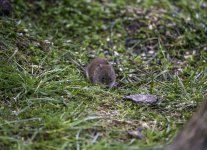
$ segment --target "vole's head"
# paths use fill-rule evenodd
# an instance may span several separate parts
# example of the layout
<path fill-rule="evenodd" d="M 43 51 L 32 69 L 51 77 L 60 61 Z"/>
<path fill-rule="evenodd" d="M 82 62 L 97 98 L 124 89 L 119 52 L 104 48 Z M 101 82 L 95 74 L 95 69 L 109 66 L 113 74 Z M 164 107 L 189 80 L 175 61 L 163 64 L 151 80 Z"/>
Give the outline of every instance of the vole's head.
<path fill-rule="evenodd" d="M 113 68 L 110 64 L 105 64 L 107 65 L 103 64 L 105 65 L 100 64 L 97 70 L 97 79 L 99 82 L 100 83 L 101 83 L 108 86 L 112 87 L 114 84 L 116 79 L 115 72 Z"/>

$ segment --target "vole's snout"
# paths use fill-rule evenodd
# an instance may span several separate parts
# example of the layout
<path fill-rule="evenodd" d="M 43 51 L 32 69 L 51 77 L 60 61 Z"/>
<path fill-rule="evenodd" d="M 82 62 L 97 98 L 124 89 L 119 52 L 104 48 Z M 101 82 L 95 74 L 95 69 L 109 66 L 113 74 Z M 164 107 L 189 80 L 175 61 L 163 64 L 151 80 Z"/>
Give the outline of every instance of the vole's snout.
<path fill-rule="evenodd" d="M 102 83 L 106 85 L 110 84 L 111 83 L 111 79 L 109 77 L 103 76 L 100 78 L 101 83 Z"/>

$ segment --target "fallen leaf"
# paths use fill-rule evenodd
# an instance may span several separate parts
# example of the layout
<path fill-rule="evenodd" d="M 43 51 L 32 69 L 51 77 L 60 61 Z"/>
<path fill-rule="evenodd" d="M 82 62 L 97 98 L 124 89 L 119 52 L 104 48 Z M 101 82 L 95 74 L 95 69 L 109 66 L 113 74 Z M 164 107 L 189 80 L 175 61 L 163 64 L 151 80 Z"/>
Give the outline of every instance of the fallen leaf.
<path fill-rule="evenodd" d="M 131 95 L 124 97 L 124 99 L 128 99 L 133 101 L 136 102 L 148 103 L 152 104 L 157 102 L 157 96 L 156 95 L 152 95 L 148 94 L 148 95 L 141 94 L 137 94 L 135 95 Z"/>
<path fill-rule="evenodd" d="M 132 131 L 128 131 L 128 134 L 133 137 L 140 139 L 143 139 L 144 137 L 144 135 L 142 133 L 142 129 L 140 128 L 136 129 L 138 130 Z"/>

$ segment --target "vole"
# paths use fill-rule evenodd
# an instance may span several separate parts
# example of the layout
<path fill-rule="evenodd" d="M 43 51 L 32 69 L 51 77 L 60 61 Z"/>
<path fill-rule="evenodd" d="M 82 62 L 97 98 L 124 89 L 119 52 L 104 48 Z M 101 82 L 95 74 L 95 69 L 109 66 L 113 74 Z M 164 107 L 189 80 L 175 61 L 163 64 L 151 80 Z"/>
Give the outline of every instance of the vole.
<path fill-rule="evenodd" d="M 106 58 L 102 58 L 98 57 L 94 58 L 86 67 L 84 67 L 78 62 L 71 58 L 73 57 L 69 55 L 63 55 L 68 59 L 80 69 L 86 77 L 90 80 L 92 84 L 96 84 L 105 85 L 111 88 L 115 85 L 116 81 L 116 75 L 113 67 L 108 61 Z"/>
<path fill-rule="evenodd" d="M 116 75 L 113 66 L 109 63 L 107 59 L 105 58 L 96 57 L 96 58 L 91 61 L 86 67 L 85 69 L 85 73 L 88 79 L 94 84 L 102 84 L 107 86 L 111 88 L 112 87 L 113 87 L 116 81 Z"/>

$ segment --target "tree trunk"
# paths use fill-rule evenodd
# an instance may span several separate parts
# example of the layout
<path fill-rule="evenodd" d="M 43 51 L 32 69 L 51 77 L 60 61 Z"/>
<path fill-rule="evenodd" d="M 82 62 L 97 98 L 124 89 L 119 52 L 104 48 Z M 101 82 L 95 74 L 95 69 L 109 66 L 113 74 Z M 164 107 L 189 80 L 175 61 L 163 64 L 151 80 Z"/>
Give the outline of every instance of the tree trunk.
<path fill-rule="evenodd" d="M 173 143 L 165 148 L 164 150 L 207 150 L 207 98 L 200 106 L 198 110 L 184 127 L 182 131 L 180 133 L 175 139 Z"/>

